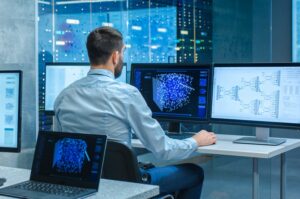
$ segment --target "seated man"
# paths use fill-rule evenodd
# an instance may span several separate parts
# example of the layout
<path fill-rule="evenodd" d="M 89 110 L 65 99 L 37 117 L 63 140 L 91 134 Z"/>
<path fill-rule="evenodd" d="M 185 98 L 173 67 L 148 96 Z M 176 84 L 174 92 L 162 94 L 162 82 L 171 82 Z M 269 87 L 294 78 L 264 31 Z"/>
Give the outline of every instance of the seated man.
<path fill-rule="evenodd" d="M 121 140 L 129 145 L 131 144 L 131 134 L 134 133 L 138 137 L 145 147 L 153 153 L 158 158 L 166 160 L 176 159 L 177 160 L 188 158 L 200 146 L 209 145 L 216 142 L 216 137 L 214 133 L 203 130 L 196 134 L 192 137 L 184 140 L 177 140 L 169 138 L 164 132 L 157 120 L 153 119 L 151 111 L 139 91 L 134 87 L 130 85 L 116 81 L 115 78 L 119 77 L 122 71 L 124 46 L 122 35 L 119 31 L 109 27 L 101 27 L 92 31 L 88 36 L 86 45 L 91 66 L 91 68 L 86 77 L 77 81 L 61 92 L 57 98 L 54 106 L 55 114 L 55 131 L 72 132 L 87 132 L 97 134 L 106 134 L 109 138 Z M 181 165 L 152 168 L 149 172 L 151 175 L 150 183 L 159 185 L 161 193 L 167 193 L 179 191 L 179 198 L 200 198 L 203 180 L 204 177 L 202 168 L 192 164 Z"/>

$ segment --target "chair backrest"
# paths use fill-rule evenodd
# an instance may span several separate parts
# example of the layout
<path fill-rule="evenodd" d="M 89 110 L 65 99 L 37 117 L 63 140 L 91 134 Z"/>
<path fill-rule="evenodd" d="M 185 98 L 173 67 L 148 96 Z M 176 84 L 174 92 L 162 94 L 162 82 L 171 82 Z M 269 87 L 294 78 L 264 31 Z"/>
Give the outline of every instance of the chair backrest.
<path fill-rule="evenodd" d="M 141 173 L 139 169 L 138 164 L 137 158 L 133 149 L 126 145 L 126 144 L 119 142 L 115 140 L 108 140 L 107 143 L 107 147 L 102 174 L 102 178 L 117 180 L 135 182 L 141 182 Z"/>

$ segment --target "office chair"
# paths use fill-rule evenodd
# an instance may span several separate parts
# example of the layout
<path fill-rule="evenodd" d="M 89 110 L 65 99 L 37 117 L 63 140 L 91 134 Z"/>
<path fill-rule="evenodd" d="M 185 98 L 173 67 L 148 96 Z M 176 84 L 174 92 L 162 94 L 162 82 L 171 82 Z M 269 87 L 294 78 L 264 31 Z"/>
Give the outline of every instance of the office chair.
<path fill-rule="evenodd" d="M 142 178 L 140 170 L 139 170 L 137 158 L 134 151 L 128 146 L 125 144 L 115 140 L 108 140 L 107 142 L 107 146 L 102 173 L 102 177 L 105 178 L 115 180 L 127 181 L 131 182 L 142 183 Z"/>
<path fill-rule="evenodd" d="M 134 150 L 125 144 L 116 140 L 108 140 L 102 173 L 102 178 L 110 179 L 115 180 L 126 181 L 138 183 L 145 183 L 145 180 L 142 179 L 142 175 L 139 166 L 137 158 L 135 154 Z M 154 197 L 161 199 L 174 199 L 173 195 L 168 194 L 164 196 Z"/>

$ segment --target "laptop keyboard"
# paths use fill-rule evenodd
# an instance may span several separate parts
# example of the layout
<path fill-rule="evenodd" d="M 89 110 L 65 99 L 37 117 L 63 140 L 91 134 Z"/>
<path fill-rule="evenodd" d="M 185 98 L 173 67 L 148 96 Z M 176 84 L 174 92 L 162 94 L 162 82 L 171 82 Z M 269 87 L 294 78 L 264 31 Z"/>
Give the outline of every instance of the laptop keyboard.
<path fill-rule="evenodd" d="M 87 189 L 83 189 L 78 187 L 72 187 L 63 185 L 53 184 L 38 182 L 29 181 L 24 183 L 16 185 L 15 188 L 17 188 L 25 190 L 40 192 L 56 195 L 67 197 L 70 197 L 75 196 L 85 191 Z"/>

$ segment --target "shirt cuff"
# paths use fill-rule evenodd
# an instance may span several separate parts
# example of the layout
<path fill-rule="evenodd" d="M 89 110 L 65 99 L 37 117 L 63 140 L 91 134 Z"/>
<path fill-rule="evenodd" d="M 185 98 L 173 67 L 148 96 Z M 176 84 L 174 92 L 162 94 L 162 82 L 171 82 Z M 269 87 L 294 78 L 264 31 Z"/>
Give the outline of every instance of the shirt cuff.
<path fill-rule="evenodd" d="M 193 149 L 197 149 L 198 147 L 198 145 L 195 139 L 191 137 L 184 140 L 188 141 L 190 143 Z"/>

